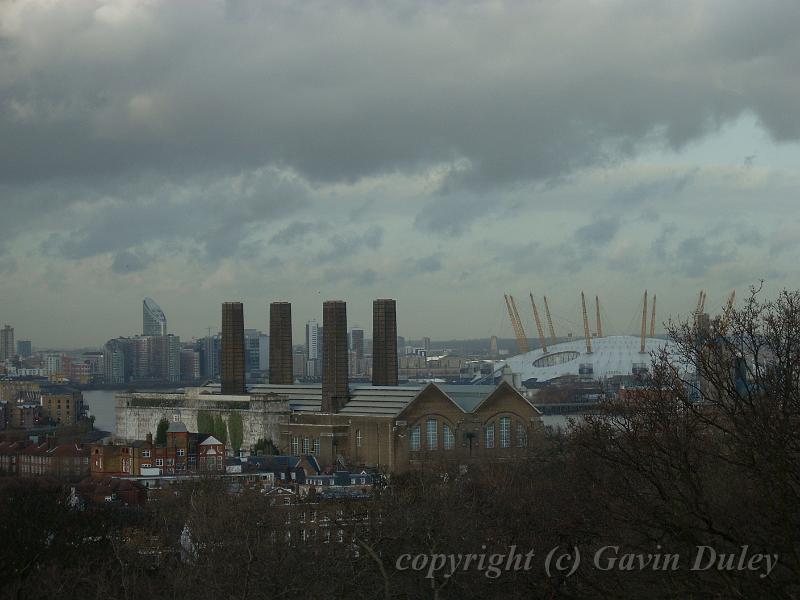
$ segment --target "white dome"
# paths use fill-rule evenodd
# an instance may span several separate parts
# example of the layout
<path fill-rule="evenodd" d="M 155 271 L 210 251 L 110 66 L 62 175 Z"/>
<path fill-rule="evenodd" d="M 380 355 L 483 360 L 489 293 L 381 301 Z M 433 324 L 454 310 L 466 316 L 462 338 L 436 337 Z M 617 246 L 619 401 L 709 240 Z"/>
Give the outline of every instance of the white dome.
<path fill-rule="evenodd" d="M 645 353 L 640 353 L 640 336 L 608 336 L 592 339 L 592 354 L 587 354 L 585 339 L 581 338 L 549 346 L 546 354 L 541 348 L 508 359 L 504 362 L 509 366 L 514 374 L 520 374 L 522 382 L 532 379 L 543 382 L 566 375 L 580 375 L 600 379 L 620 375 L 632 375 L 636 367 L 643 366 L 649 368 L 654 354 L 666 347 L 672 356 L 676 354 L 674 342 L 665 339 L 645 338 Z"/>

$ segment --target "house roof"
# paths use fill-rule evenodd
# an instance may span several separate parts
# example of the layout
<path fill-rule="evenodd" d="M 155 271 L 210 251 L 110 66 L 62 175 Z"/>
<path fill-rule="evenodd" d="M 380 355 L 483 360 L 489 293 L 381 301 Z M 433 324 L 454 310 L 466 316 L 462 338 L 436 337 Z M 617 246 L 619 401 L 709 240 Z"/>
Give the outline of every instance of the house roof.
<path fill-rule="evenodd" d="M 72 444 L 61 444 L 48 450 L 47 453 L 52 456 L 67 456 L 80 457 L 89 455 L 88 449 Z"/>
<path fill-rule="evenodd" d="M 179 421 L 174 421 L 170 423 L 166 433 L 188 433 L 188 430 L 184 423 Z"/>

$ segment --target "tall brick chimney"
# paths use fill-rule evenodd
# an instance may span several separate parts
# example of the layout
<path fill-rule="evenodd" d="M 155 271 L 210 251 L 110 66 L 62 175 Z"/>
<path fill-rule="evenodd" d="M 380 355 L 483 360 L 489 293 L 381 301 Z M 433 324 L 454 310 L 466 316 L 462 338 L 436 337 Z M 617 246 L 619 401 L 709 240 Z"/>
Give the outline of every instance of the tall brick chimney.
<path fill-rule="evenodd" d="M 291 306 L 290 302 L 274 302 L 270 304 L 269 384 L 290 385 L 294 384 L 293 365 Z"/>
<path fill-rule="evenodd" d="M 244 325 L 243 312 L 243 304 L 238 302 L 225 302 L 222 306 L 221 374 L 221 388 L 222 394 L 233 395 L 239 395 L 246 394 L 245 367 Z"/>
<path fill-rule="evenodd" d="M 373 303 L 373 359 L 372 363 L 373 385 L 380 386 L 398 386 L 397 339 L 396 310 L 396 303 L 394 299 L 376 299 Z"/>
<path fill-rule="evenodd" d="M 323 302 L 323 363 L 322 386 L 322 399 L 321 412 L 326 413 L 336 413 L 346 404 L 349 398 L 348 365 L 348 343 L 346 309 L 346 305 L 344 301 L 335 300 Z"/>

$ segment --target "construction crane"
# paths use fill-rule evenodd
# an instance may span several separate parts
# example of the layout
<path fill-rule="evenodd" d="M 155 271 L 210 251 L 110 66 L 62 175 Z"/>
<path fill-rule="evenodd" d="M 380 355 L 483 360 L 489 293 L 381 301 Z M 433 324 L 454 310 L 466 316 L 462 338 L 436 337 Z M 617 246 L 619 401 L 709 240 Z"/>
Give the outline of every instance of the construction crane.
<path fill-rule="evenodd" d="M 548 324 L 549 332 L 553 346 L 557 344 L 556 336 L 555 334 L 548 303 L 546 296 L 543 296 L 545 311 Z"/>
<path fill-rule="evenodd" d="M 512 295 L 504 295 L 509 315 L 515 334 L 520 353 L 525 353 L 529 352 L 529 348 L 527 338 L 525 333 Z"/>
<path fill-rule="evenodd" d="M 654 294 L 652 304 L 652 310 L 650 326 L 650 332 L 649 337 L 655 337 L 655 330 L 656 308 L 656 304 L 657 296 L 658 295 Z"/>
<path fill-rule="evenodd" d="M 734 288 L 729 296 L 723 313 L 719 328 L 720 334 L 724 335 L 725 334 L 730 323 L 733 307 L 735 300 L 735 296 L 736 292 Z"/>
<path fill-rule="evenodd" d="M 531 291 L 530 298 L 533 312 L 541 347 L 544 353 L 547 353 L 548 351 L 539 314 L 535 303 L 534 298 Z"/>
<path fill-rule="evenodd" d="M 597 333 L 597 337 L 603 337 L 601 320 L 600 311 L 600 307 L 599 298 L 600 297 L 596 296 L 596 311 Z"/>
<path fill-rule="evenodd" d="M 591 337 L 589 329 L 588 317 L 587 312 L 584 292 L 581 290 L 581 296 L 583 319 L 584 329 L 586 344 L 586 350 L 587 354 L 592 354 Z"/>
<path fill-rule="evenodd" d="M 647 290 L 645 290 L 644 295 L 641 327 L 640 348 L 640 353 L 645 354 L 645 337 L 646 331 L 647 309 Z"/>
<path fill-rule="evenodd" d="M 701 289 L 694 314 L 694 327 L 696 330 L 699 326 L 700 318 L 703 313 L 706 297 L 705 291 Z"/>

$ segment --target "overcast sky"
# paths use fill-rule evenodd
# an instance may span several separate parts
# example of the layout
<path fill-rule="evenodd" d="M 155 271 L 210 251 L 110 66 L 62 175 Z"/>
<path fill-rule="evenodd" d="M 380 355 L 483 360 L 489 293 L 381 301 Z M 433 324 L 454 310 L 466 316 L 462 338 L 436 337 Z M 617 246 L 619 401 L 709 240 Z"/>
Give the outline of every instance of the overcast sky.
<path fill-rule="evenodd" d="M 763 277 L 769 291 L 798 285 L 800 157 L 800 3 L 767 1 L 671 2 L 558 1 L 532 2 L 270 2 L 14 0 L 0 3 L 0 318 L 37 347 L 99 345 L 111 337 L 141 332 L 141 298 L 152 295 L 166 312 L 170 330 L 186 339 L 220 327 L 220 302 L 244 300 L 246 326 L 267 329 L 269 301 L 292 300 L 297 342 L 305 319 L 320 317 L 322 299 L 347 299 L 349 322 L 371 329 L 371 299 L 397 297 L 400 333 L 409 337 L 512 336 L 502 296 L 515 293 L 530 334 L 534 333 L 527 294 L 549 295 L 559 334 L 580 333 L 580 289 L 601 298 L 608 333 L 635 332 L 644 288 L 658 294 L 659 319 L 690 312 L 702 287 L 712 310 Z"/>

